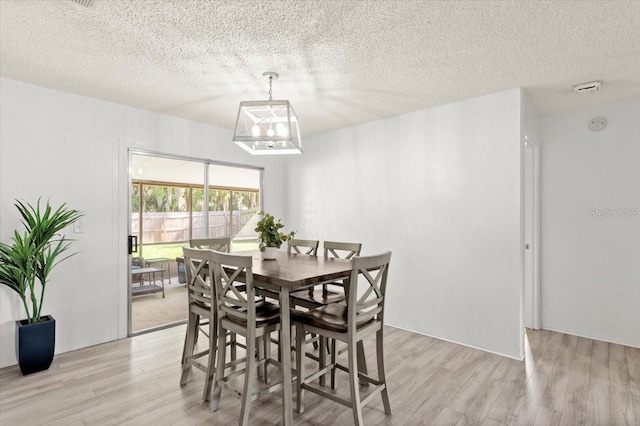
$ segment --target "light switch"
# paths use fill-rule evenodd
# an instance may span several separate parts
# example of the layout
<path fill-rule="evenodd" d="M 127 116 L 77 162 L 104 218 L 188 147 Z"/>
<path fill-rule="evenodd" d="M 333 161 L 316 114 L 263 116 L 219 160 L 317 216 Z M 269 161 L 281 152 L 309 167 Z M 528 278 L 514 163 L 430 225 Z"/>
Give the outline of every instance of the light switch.
<path fill-rule="evenodd" d="M 74 223 L 74 233 L 84 233 L 84 220 L 80 219 Z"/>

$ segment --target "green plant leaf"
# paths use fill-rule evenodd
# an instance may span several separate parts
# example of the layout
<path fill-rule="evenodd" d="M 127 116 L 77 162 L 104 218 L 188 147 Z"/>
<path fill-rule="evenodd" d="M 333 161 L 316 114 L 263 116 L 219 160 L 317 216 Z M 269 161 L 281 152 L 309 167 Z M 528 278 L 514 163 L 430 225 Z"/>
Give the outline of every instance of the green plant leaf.
<path fill-rule="evenodd" d="M 259 245 L 261 252 L 266 247 L 281 247 L 282 243 L 293 237 L 294 231 L 286 234 L 279 231 L 284 228 L 284 224 L 282 224 L 280 219 L 275 223 L 275 217 L 263 211 L 257 213 L 263 217 L 258 222 L 255 231 L 259 233 Z"/>
<path fill-rule="evenodd" d="M 76 253 L 65 256 L 61 256 L 69 249 L 72 240 L 66 238 L 61 232 L 65 228 L 80 219 L 84 214 L 76 210 L 70 209 L 64 204 L 54 210 L 48 201 L 42 209 L 39 198 L 35 207 L 28 203 L 17 200 L 15 204 L 22 218 L 21 222 L 26 229 L 23 235 L 15 230 L 11 245 L 0 243 L 0 283 L 15 291 L 22 300 L 29 322 L 36 322 L 40 319 L 40 315 L 45 290 L 49 275 L 55 266 Z M 35 287 L 36 279 L 41 285 L 41 290 L 38 295 Z M 31 309 L 27 301 L 31 302 Z"/>

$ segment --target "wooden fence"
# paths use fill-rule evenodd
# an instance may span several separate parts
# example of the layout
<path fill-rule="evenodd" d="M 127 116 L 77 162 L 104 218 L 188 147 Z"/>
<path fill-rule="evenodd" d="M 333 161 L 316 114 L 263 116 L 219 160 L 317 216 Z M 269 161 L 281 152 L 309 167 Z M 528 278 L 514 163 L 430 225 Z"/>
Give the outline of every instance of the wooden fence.
<path fill-rule="evenodd" d="M 239 211 L 227 211 L 209 212 L 209 233 L 207 234 L 204 223 L 204 212 L 193 212 L 193 237 L 190 236 L 190 217 L 188 212 L 163 212 L 143 213 L 143 225 L 141 243 L 146 244 L 177 242 L 184 242 L 192 238 L 235 237 L 238 233 L 257 213 L 258 209 Z M 132 216 L 132 230 L 135 230 L 134 235 L 138 234 L 140 219 L 139 214 L 135 213 Z"/>

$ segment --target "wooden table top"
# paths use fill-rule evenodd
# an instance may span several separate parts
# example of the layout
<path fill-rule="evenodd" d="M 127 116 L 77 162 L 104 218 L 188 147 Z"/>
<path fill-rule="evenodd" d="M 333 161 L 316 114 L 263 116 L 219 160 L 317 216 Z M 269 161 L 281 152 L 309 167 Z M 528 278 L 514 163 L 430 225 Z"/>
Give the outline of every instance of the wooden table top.
<path fill-rule="evenodd" d="M 234 255 L 244 255 L 253 257 L 253 265 L 252 270 L 254 279 L 260 282 L 294 290 L 306 286 L 348 278 L 351 271 L 351 261 L 337 258 L 326 258 L 322 256 L 312 256 L 300 254 L 288 254 L 283 251 L 278 251 L 276 260 L 266 260 L 262 259 L 260 250 L 249 252 L 233 252 Z M 177 257 L 176 260 L 179 264 L 184 262 L 183 257 Z"/>
<path fill-rule="evenodd" d="M 292 289 L 296 289 L 305 286 L 347 278 L 351 271 L 351 261 L 337 258 L 326 258 L 322 256 L 312 256 L 301 254 L 288 254 L 283 251 L 278 251 L 278 257 L 274 260 L 263 260 L 259 251 L 250 253 L 253 258 L 253 266 L 252 271 L 255 280 L 262 282 Z"/>

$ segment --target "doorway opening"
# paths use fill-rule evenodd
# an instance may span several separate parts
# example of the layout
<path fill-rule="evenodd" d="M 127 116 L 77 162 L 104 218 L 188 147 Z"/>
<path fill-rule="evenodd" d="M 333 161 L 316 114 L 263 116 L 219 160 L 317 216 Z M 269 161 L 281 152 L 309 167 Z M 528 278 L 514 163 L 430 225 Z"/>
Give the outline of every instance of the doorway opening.
<path fill-rule="evenodd" d="M 183 265 L 177 263 L 176 258 L 182 256 L 182 247 L 188 246 L 191 239 L 223 237 L 231 237 L 233 251 L 255 250 L 258 246 L 257 234 L 254 230 L 262 204 L 261 189 L 262 169 L 214 162 L 130 151 L 129 237 L 130 243 L 129 315 L 128 334 L 134 335 L 184 323 L 187 318 L 187 298 Z"/>

